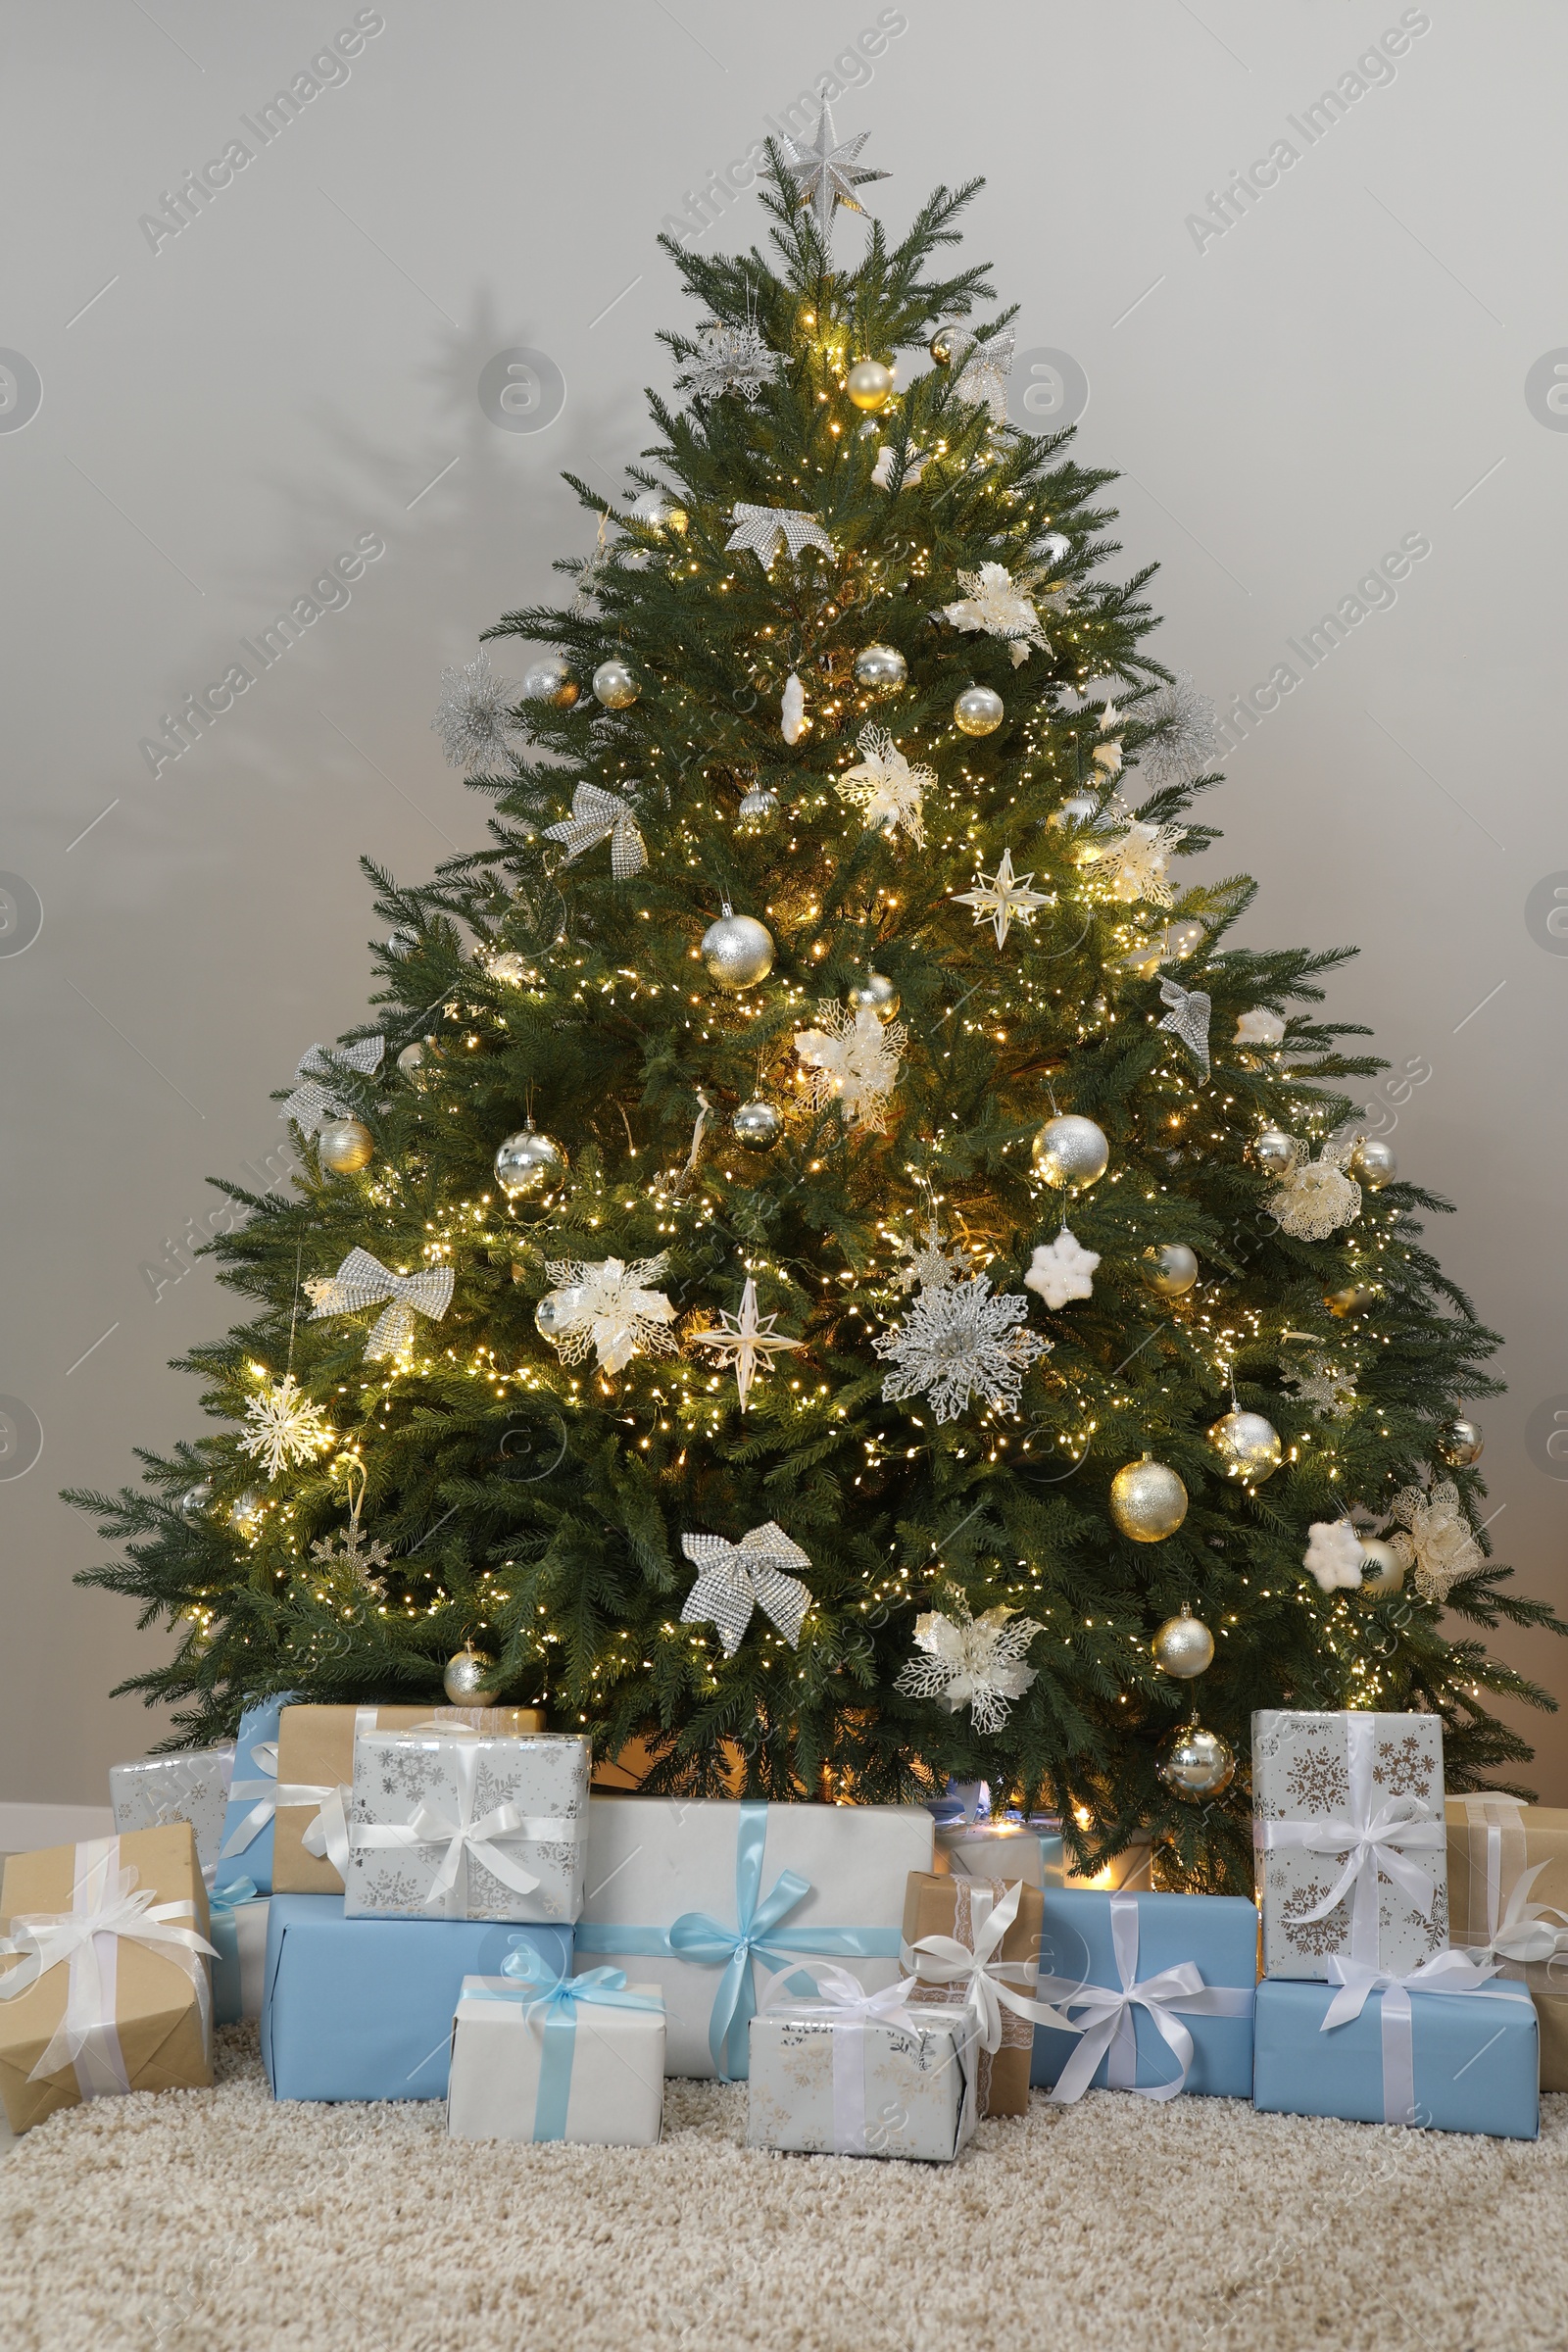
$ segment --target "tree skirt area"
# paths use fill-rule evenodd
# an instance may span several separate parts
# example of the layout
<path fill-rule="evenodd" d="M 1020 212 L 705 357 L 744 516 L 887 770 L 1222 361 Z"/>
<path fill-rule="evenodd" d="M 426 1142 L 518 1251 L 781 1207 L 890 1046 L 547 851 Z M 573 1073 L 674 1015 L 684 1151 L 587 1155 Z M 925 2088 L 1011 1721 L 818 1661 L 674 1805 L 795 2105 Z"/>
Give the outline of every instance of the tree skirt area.
<path fill-rule="evenodd" d="M 247 2028 L 220 2034 L 218 2086 L 213 2091 L 104 2100 L 52 2118 L 0 2161 L 0 2341 L 12 2352 L 491 2352 L 767 2347 L 769 2352 L 950 2352 L 955 2342 L 1105 2352 L 1266 2352 L 1560 2347 L 1568 2340 L 1568 2098 L 1547 2099 L 1539 2144 L 1261 2115 L 1235 2101 L 1096 2093 L 1060 2112 L 1036 2093 L 1027 2120 L 987 2122 L 956 2167 L 775 2155 L 745 2148 L 745 2086 L 669 2082 L 663 2144 L 649 2151 L 448 2141 L 440 2104 L 273 2105 Z"/>

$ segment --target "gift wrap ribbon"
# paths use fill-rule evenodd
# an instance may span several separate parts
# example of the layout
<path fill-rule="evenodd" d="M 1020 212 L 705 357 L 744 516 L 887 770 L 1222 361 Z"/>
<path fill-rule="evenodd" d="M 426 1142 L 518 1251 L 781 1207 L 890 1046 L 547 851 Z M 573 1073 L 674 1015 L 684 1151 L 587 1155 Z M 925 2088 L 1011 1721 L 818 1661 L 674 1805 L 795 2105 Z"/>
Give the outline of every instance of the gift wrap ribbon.
<path fill-rule="evenodd" d="M 14 1916 L 11 1936 L 0 1939 L 0 1956 L 19 1962 L 0 1977 L 0 1998 L 16 1998 L 60 1964 L 69 1969 L 67 2002 L 63 2020 L 27 2079 L 37 2082 L 72 2066 L 82 2101 L 131 2089 L 116 2022 L 119 1939 L 141 1942 L 178 1965 L 196 1989 L 204 2049 L 211 2048 L 211 1991 L 203 1956 L 217 1957 L 215 1947 L 194 1930 L 195 1904 L 189 1899 L 155 1904 L 153 1888 L 137 1890 L 137 1870 L 120 1864 L 119 1838 L 76 1843 L 71 1912 Z"/>
<path fill-rule="evenodd" d="M 430 1726 L 453 1742 L 458 1810 L 454 1817 L 426 1799 L 405 1824 L 356 1823 L 347 1835 L 351 1849 L 407 1851 L 445 1844 L 446 1849 L 420 1908 L 440 1910 L 446 1917 L 463 1918 L 468 1913 L 467 1868 L 470 1857 L 516 1893 L 527 1896 L 537 1889 L 541 1881 L 504 1847 L 503 1840 L 522 1840 L 533 1843 L 575 1842 L 582 1835 L 581 1817 L 525 1817 L 509 1801 L 474 1818 L 478 1750 L 472 1742 L 485 1736 L 466 1727 L 444 1725 Z"/>
<path fill-rule="evenodd" d="M 760 1893 L 768 1806 L 753 1798 L 737 1805 L 736 1924 L 732 1928 L 702 1913 L 684 1913 L 667 1928 L 577 1923 L 574 1947 L 578 1952 L 678 1959 L 721 1970 L 710 2020 L 709 2042 L 716 2073 L 723 2080 L 743 2079 L 749 2070 L 749 2022 L 757 2010 L 755 1962 L 788 1973 L 800 1958 L 897 1958 L 902 1944 L 897 1928 L 817 1927 L 786 1929 L 781 1924 L 812 1890 L 810 1883 L 794 1871 L 782 1871 L 765 1898 Z"/>
<path fill-rule="evenodd" d="M 923 2019 L 906 2005 L 911 1987 L 906 1978 L 869 1994 L 850 1972 L 829 1965 L 814 1972 L 820 1997 L 812 2001 L 788 1993 L 786 1980 L 796 1972 L 788 1968 L 771 1982 L 761 2004 L 762 2012 L 793 2021 L 826 2022 L 829 2026 L 832 2072 L 833 2154 L 866 2157 L 874 2152 L 868 2145 L 865 2092 L 866 2029 L 870 2025 L 903 2029 L 916 2039 L 949 2022 L 927 2008 Z M 955 2035 L 956 2058 L 963 2072 L 962 2119 L 957 2138 L 964 2139 L 974 2119 L 976 2072 L 965 2056 L 974 2037 L 972 2012 L 966 2012 Z"/>
<path fill-rule="evenodd" d="M 1163 2102 L 1183 2091 L 1194 2053 L 1193 2037 L 1181 2021 L 1182 2014 L 1251 2018 L 1255 2004 L 1254 1986 L 1207 1986 L 1196 1963 L 1183 1961 L 1140 1982 L 1138 1896 L 1119 1890 L 1108 1895 L 1113 1951 L 1120 1986 L 1105 1987 L 1041 1973 L 1038 1987 L 1048 2002 L 1057 2004 L 1042 2022 L 1081 2036 L 1049 2097 L 1055 2103 L 1072 2103 L 1084 2094 L 1103 2058 L 1106 2062 L 1108 2085 Z M 1138 2084 L 1135 2010 L 1143 2006 L 1178 2063 L 1178 2075 L 1169 2082 Z M 1085 2013 L 1075 2018 L 1063 2013 L 1070 2010 Z"/>
<path fill-rule="evenodd" d="M 972 2021 L 971 2036 L 985 2059 L 993 2059 L 1004 2044 L 1028 2048 L 1035 2024 L 1062 2025 L 1058 2012 L 1045 2001 L 1029 1998 L 1021 1987 L 1037 1985 L 1037 1960 L 1004 1961 L 998 1956 L 1000 1946 L 1016 1918 L 1022 1891 L 1021 1882 L 1011 1882 L 999 1901 L 986 1882 L 955 1885 L 956 1913 L 966 1895 L 973 1947 L 955 1936 L 937 1933 L 901 1946 L 901 1965 L 922 1984 L 949 1988 L 946 1997 L 963 2004 Z M 990 2070 L 982 2063 L 973 2068 L 973 2087 L 984 2092 Z M 1006 2018 L 1018 2020 L 1009 2035 Z"/>
<path fill-rule="evenodd" d="M 1330 2002 L 1319 2031 L 1328 2032 L 1357 2017 L 1372 1991 L 1382 1993 L 1381 2034 L 1384 2122 L 1412 2128 L 1417 2122 L 1414 2084 L 1412 1993 L 1453 1993 L 1534 2006 L 1529 1992 L 1489 1982 L 1496 1973 L 1491 1966 L 1479 1966 L 1466 1952 L 1450 1949 L 1434 1956 L 1404 1976 L 1336 1955 L 1327 1959 L 1328 1981 L 1338 1988 Z"/>
<path fill-rule="evenodd" d="M 1254 1846 L 1261 1851 L 1302 1850 L 1344 1856 L 1343 1867 L 1326 1896 L 1297 1917 L 1302 1923 L 1325 1920 L 1348 1893 L 1351 1898 L 1349 1957 L 1360 1964 L 1375 1966 L 1379 1959 L 1379 1875 L 1397 1886 L 1423 1918 L 1431 1921 L 1437 1882 L 1408 1855 L 1445 1848 L 1447 1839 L 1444 1822 L 1413 1797 L 1392 1797 L 1374 1809 L 1372 1772 L 1378 1718 L 1367 1711 L 1350 1710 L 1346 1716 L 1349 1799 L 1349 1817 L 1253 1821 Z"/>
<path fill-rule="evenodd" d="M 575 1978 L 559 1978 L 539 1953 L 514 1948 L 502 1963 L 502 1974 L 516 1981 L 506 1988 L 489 1984 L 465 1991 L 462 1998 L 520 2003 L 526 2027 L 541 2032 L 541 2052 L 532 2138 L 535 2143 L 564 2140 L 575 2048 L 578 2006 L 609 2007 L 663 2015 L 663 1997 L 629 1991 L 624 1971 L 602 1966 Z"/>

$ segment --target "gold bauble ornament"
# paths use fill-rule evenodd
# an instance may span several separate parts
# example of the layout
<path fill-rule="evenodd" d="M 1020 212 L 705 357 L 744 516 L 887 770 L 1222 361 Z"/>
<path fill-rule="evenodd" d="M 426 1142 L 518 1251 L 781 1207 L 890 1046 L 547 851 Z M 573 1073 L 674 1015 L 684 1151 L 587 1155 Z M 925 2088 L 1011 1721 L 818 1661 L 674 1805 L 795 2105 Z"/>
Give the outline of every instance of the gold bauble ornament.
<path fill-rule="evenodd" d="M 1161 1780 L 1183 1801 L 1195 1803 L 1207 1796 L 1220 1794 L 1230 1784 L 1236 1771 L 1234 1756 L 1225 1740 L 1195 1723 L 1181 1727 L 1160 1741 L 1155 1766 Z"/>
<path fill-rule="evenodd" d="M 970 737 L 986 737 L 1002 725 L 1005 713 L 1002 696 L 989 686 L 972 683 L 959 693 L 955 702 L 953 714 L 956 725 Z"/>
<path fill-rule="evenodd" d="M 867 358 L 858 362 L 849 370 L 846 380 L 846 389 L 851 400 L 858 409 L 870 413 L 878 412 L 885 408 L 895 389 L 894 369 L 878 360 Z"/>
<path fill-rule="evenodd" d="M 1348 1173 L 1368 1191 L 1377 1192 L 1396 1179 L 1397 1174 L 1397 1160 L 1393 1147 L 1380 1139 L 1362 1136 L 1353 1148 L 1348 1164 Z"/>
<path fill-rule="evenodd" d="M 859 685 L 872 692 L 887 693 L 903 687 L 906 680 L 907 668 L 904 655 L 895 648 L 873 643 L 861 649 L 854 659 L 854 675 Z"/>
<path fill-rule="evenodd" d="M 864 1009 L 874 1012 L 879 1021 L 886 1024 L 895 1020 L 901 1008 L 901 992 L 889 978 L 876 972 L 869 972 L 863 981 L 855 985 L 848 991 L 847 1002 L 851 1010 Z"/>
<path fill-rule="evenodd" d="M 448 1701 L 455 1706 L 490 1707 L 496 1703 L 500 1690 L 495 1661 L 473 1647 L 471 1643 L 466 1644 L 448 1661 L 443 1674 L 443 1687 Z"/>
<path fill-rule="evenodd" d="M 1047 1121 L 1032 1140 L 1031 1156 L 1036 1173 L 1054 1188 L 1077 1191 L 1094 1184 L 1103 1173 L 1109 1161 L 1109 1141 L 1096 1122 L 1078 1114 L 1059 1114 Z"/>
<path fill-rule="evenodd" d="M 321 1166 L 337 1176 L 358 1173 L 368 1165 L 374 1154 L 373 1137 L 363 1122 L 353 1117 L 343 1117 L 323 1123 L 318 1135 L 318 1155 Z"/>
<path fill-rule="evenodd" d="M 1267 1126 L 1254 1138 L 1250 1147 L 1250 1154 L 1258 1170 L 1268 1177 L 1283 1180 L 1289 1176 L 1297 1163 L 1298 1147 L 1295 1139 L 1282 1129 Z"/>
<path fill-rule="evenodd" d="M 1445 1430 L 1438 1441 L 1438 1450 L 1446 1465 L 1456 1468 L 1469 1467 L 1479 1459 L 1484 1449 L 1484 1434 L 1479 1424 L 1463 1417 L 1454 1419 Z"/>
<path fill-rule="evenodd" d="M 1110 1482 L 1108 1500 L 1111 1515 L 1119 1532 L 1140 1544 L 1164 1541 L 1182 1525 L 1187 1513 L 1189 1497 L 1185 1486 L 1174 1470 L 1148 1457 L 1123 1465 Z"/>
<path fill-rule="evenodd" d="M 561 656 L 548 656 L 532 665 L 523 675 L 520 692 L 524 700 L 541 702 L 556 709 L 568 710 L 580 700 L 581 688 L 565 661 Z"/>
<path fill-rule="evenodd" d="M 1148 1249 L 1144 1254 L 1144 1277 L 1150 1288 L 1161 1297 L 1174 1298 L 1184 1296 L 1199 1280 L 1200 1266 L 1197 1254 L 1187 1244 L 1174 1243 Z"/>
<path fill-rule="evenodd" d="M 594 672 L 592 682 L 593 693 L 602 706 L 612 710 L 619 710 L 636 704 L 642 690 L 640 681 L 629 664 L 617 659 L 611 659 L 599 664 Z"/>
<path fill-rule="evenodd" d="M 948 367 L 953 360 L 955 345 L 955 329 L 950 325 L 940 325 L 931 338 L 928 347 L 932 359 L 939 367 Z"/>
<path fill-rule="evenodd" d="M 1212 1661 L 1215 1646 L 1212 1633 L 1184 1607 L 1178 1615 L 1168 1619 L 1156 1630 L 1152 1645 L 1152 1656 L 1159 1670 L 1174 1679 L 1191 1679 L 1203 1673 Z"/>
<path fill-rule="evenodd" d="M 1377 1296 L 1375 1287 L 1353 1284 L 1325 1295 L 1324 1302 L 1335 1316 L 1342 1319 L 1370 1305 Z"/>
<path fill-rule="evenodd" d="M 771 1150 L 783 1132 L 782 1116 L 776 1106 L 763 1099 L 755 1099 L 739 1105 L 731 1118 L 732 1131 L 744 1150 L 756 1153 L 761 1153 Z"/>
<path fill-rule="evenodd" d="M 1362 1555 L 1361 1593 L 1377 1597 L 1393 1594 L 1401 1589 L 1405 1572 L 1405 1564 L 1391 1543 L 1379 1538 L 1364 1535 L 1359 1537 Z"/>
<path fill-rule="evenodd" d="M 543 1203 L 544 1198 L 556 1190 L 568 1165 L 567 1154 L 554 1139 L 535 1130 L 531 1123 L 504 1139 L 495 1155 L 494 1171 L 497 1182 L 510 1200 L 531 1200 Z"/>
<path fill-rule="evenodd" d="M 745 990 L 763 980 L 772 968 L 775 952 L 773 939 L 763 924 L 750 916 L 737 916 L 726 902 L 721 917 L 713 922 L 703 935 L 700 953 L 709 976 L 717 986 L 730 991 Z"/>
<path fill-rule="evenodd" d="M 1227 1476 L 1253 1486 L 1263 1483 L 1281 1465 L 1283 1450 L 1279 1434 L 1267 1419 L 1259 1414 L 1235 1407 L 1207 1429 L 1207 1440 L 1220 1456 Z"/>

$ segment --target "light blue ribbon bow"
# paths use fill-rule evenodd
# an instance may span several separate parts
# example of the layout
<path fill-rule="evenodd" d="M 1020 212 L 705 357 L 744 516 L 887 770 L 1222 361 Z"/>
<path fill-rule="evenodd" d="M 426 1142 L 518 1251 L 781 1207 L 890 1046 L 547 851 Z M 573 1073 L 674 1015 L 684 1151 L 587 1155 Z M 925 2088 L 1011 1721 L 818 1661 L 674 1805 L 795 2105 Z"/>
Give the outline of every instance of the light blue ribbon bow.
<path fill-rule="evenodd" d="M 208 1891 L 209 1914 L 231 1911 L 240 1906 L 261 1898 L 261 1890 L 249 1877 L 240 1877 L 220 1886 L 215 1886 Z"/>
<path fill-rule="evenodd" d="M 663 2007 L 662 1996 L 629 1991 L 624 1971 L 602 1966 L 575 1978 L 557 1977 L 548 1961 L 531 1948 L 517 1947 L 503 1960 L 501 1973 L 514 1982 L 506 1987 L 478 1986 L 464 1997 L 520 2002 L 526 2024 L 540 2023 L 542 2034 L 540 2073 L 536 2097 L 533 2141 L 538 2142 L 564 2140 L 579 2005 L 619 2008 L 660 2014 Z"/>

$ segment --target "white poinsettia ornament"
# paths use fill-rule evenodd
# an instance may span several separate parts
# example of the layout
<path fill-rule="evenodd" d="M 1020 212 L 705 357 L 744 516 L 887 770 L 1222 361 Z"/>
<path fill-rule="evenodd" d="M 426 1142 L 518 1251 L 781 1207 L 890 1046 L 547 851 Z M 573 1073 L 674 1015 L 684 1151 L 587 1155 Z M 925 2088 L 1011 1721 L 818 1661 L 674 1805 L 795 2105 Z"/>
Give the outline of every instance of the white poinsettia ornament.
<path fill-rule="evenodd" d="M 1363 1554 L 1359 1539 L 1349 1521 L 1343 1520 L 1333 1523 L 1315 1522 L 1310 1525 L 1308 1542 L 1302 1564 L 1313 1576 L 1323 1592 L 1359 1587 L 1362 1578 Z"/>
<path fill-rule="evenodd" d="M 1329 1138 L 1316 1160 L 1300 1159 L 1280 1187 L 1269 1196 L 1267 1204 L 1281 1228 L 1294 1239 L 1321 1241 L 1355 1219 L 1361 1208 L 1361 1188 L 1345 1171 L 1356 1139 L 1353 1135 L 1348 1139 Z"/>
<path fill-rule="evenodd" d="M 976 571 L 960 571 L 957 576 L 965 596 L 944 608 L 946 618 L 963 631 L 987 633 L 1008 644 L 1015 667 L 1027 660 L 1032 646 L 1049 653 L 1050 647 L 1034 605 L 1004 564 L 989 561 Z"/>
<path fill-rule="evenodd" d="M 861 760 L 838 779 L 837 790 L 841 797 L 860 809 L 865 825 L 894 839 L 902 829 L 917 847 L 924 845 L 925 831 L 922 813 L 923 793 L 937 783 L 936 771 L 925 762 L 912 766 L 887 731 L 867 724 L 857 739 Z"/>
<path fill-rule="evenodd" d="M 1454 1584 L 1483 1570 L 1485 1557 L 1466 1518 L 1457 1489 L 1452 1481 L 1442 1481 L 1427 1491 L 1415 1487 L 1403 1489 L 1394 1499 L 1391 1512 L 1403 1526 L 1391 1540 L 1394 1550 L 1407 1568 L 1413 1565 L 1416 1586 L 1425 1597 L 1441 1602 Z"/>
<path fill-rule="evenodd" d="M 1140 901 L 1162 906 L 1170 906 L 1174 894 L 1166 873 L 1170 858 L 1186 838 L 1186 828 L 1170 823 L 1155 824 L 1136 819 L 1130 822 L 1125 833 L 1105 845 L 1097 862 L 1097 869 L 1109 875 L 1113 897 L 1125 905 Z"/>
<path fill-rule="evenodd" d="M 601 1370 L 621 1371 L 638 1353 L 659 1354 L 678 1352 L 671 1327 L 677 1312 L 665 1294 L 651 1287 L 666 1272 L 667 1252 L 656 1256 L 627 1264 L 613 1257 L 599 1262 L 556 1261 L 546 1267 L 554 1289 L 541 1300 L 535 1316 L 541 1330 L 567 1365 L 595 1352 Z"/>
<path fill-rule="evenodd" d="M 1039 1670 L 1022 1663 L 1032 1641 L 1045 1628 L 1037 1622 L 1001 1604 L 973 1619 L 967 1599 L 959 1593 L 953 1602 L 951 1615 L 932 1610 L 917 1617 L 914 1639 L 919 1655 L 906 1664 L 895 1686 L 904 1695 L 934 1697 L 949 1714 L 970 1707 L 974 1729 L 985 1736 L 1003 1729 L 1013 1701 L 1033 1684 Z"/>
<path fill-rule="evenodd" d="M 1074 1298 L 1089 1298 L 1093 1293 L 1092 1277 L 1101 1262 L 1099 1253 L 1085 1250 L 1065 1225 L 1051 1244 L 1036 1246 L 1028 1272 L 1023 1277 L 1025 1287 L 1036 1292 L 1050 1309 L 1059 1310 Z"/>
<path fill-rule="evenodd" d="M 807 1072 L 812 1106 L 821 1110 L 837 1101 L 847 1123 L 868 1132 L 881 1131 L 908 1034 L 903 1023 L 884 1024 L 874 1011 L 862 1005 L 852 1010 L 833 1000 L 821 1000 L 817 1005 L 818 1026 L 795 1034 L 794 1044 Z"/>

